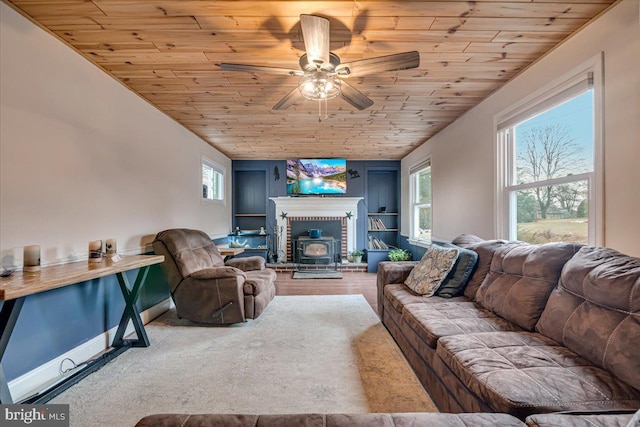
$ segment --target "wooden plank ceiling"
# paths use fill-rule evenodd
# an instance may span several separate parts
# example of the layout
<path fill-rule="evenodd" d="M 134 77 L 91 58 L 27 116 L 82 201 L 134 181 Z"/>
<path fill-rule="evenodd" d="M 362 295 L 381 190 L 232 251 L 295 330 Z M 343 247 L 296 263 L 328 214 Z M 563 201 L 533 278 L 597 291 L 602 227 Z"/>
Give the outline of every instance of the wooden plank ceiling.
<path fill-rule="evenodd" d="M 277 159 L 303 157 L 345 157 L 349 159 L 399 159 L 408 154 L 614 2 L 615 0 L 559 0 L 321 1 L 94 0 L 4 0 L 19 11 L 54 34 L 145 99 L 233 159 Z M 331 50 L 344 62 L 415 50 L 421 55 L 421 67 L 348 80 L 376 103 L 360 112 L 339 98 L 328 101 L 328 117 L 319 122 L 317 102 L 302 101 L 285 111 L 271 111 L 272 106 L 298 84 L 298 77 L 220 71 L 220 62 L 241 63 L 297 69 L 304 47 L 299 28 L 299 14 L 317 14 L 331 19 Z"/>

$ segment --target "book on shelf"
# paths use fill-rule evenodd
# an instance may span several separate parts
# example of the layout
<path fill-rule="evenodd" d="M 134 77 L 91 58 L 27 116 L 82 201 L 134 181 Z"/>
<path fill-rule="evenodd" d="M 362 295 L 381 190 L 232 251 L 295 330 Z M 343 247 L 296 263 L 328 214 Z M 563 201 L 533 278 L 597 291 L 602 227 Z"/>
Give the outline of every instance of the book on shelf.
<path fill-rule="evenodd" d="M 389 248 L 387 244 L 383 241 L 375 237 L 371 236 L 369 236 L 369 241 L 368 248 L 371 249 L 387 249 Z"/>
<path fill-rule="evenodd" d="M 374 218 L 370 217 L 369 219 L 368 217 L 368 226 L 369 230 L 386 230 L 387 228 L 383 222 L 380 218 Z"/>

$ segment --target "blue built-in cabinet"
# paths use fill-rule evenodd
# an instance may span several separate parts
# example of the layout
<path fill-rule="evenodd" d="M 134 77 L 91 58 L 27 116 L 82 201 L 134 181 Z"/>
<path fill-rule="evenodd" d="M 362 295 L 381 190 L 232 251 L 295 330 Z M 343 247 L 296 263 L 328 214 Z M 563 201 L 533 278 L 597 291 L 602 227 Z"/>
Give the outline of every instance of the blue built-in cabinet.
<path fill-rule="evenodd" d="M 286 160 L 239 160 L 232 162 L 234 203 L 233 204 L 233 229 L 248 230 L 257 230 L 262 226 L 270 236 L 270 245 L 275 245 L 274 232 L 277 216 L 283 213 L 275 211 L 275 204 L 268 198 L 287 196 L 286 185 Z M 358 249 L 367 250 L 369 245 L 369 219 L 371 213 L 376 213 L 384 206 L 390 214 L 382 217 L 389 226 L 389 230 L 375 234 L 393 247 L 398 245 L 400 193 L 400 161 L 347 161 L 347 197 L 362 197 L 363 199 L 358 205 L 357 235 L 356 244 Z M 369 271 L 377 271 L 377 257 L 387 258 L 388 251 L 382 251 L 369 259 Z"/>
<path fill-rule="evenodd" d="M 375 166 L 370 164 L 366 169 L 366 190 L 365 197 L 367 206 L 366 233 L 367 263 L 369 272 L 377 272 L 378 262 L 389 260 L 388 255 L 389 249 L 399 245 L 400 218 L 400 162 L 376 162 Z"/>

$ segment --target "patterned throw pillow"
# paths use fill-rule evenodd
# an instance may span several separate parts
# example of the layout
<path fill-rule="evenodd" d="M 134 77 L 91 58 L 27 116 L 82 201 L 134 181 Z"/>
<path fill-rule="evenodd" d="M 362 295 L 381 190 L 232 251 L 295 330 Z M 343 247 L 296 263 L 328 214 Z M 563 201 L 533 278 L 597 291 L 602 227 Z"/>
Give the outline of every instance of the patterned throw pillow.
<path fill-rule="evenodd" d="M 437 290 L 453 267 L 458 256 L 458 249 L 452 248 L 445 248 L 435 245 L 431 245 L 421 260 L 411 272 L 409 276 L 405 281 L 405 285 L 415 292 L 425 296 L 432 296 Z"/>

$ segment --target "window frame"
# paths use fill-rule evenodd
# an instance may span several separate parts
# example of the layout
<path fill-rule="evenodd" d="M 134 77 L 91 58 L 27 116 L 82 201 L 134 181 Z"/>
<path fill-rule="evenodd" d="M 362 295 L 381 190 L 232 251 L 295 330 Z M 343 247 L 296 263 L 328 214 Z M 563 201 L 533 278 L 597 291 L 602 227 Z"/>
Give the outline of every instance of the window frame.
<path fill-rule="evenodd" d="M 225 180 L 226 172 L 226 168 L 206 156 L 202 155 L 201 157 L 200 178 L 200 196 L 202 204 L 226 204 L 226 193 L 225 189 L 226 179 Z M 212 199 L 205 196 L 203 192 L 204 168 L 206 167 L 210 168 L 214 174 L 219 174 L 218 191 L 215 193 L 219 193 L 220 198 L 214 198 Z"/>
<path fill-rule="evenodd" d="M 429 192 L 431 196 L 430 201 L 426 203 L 417 201 L 418 181 L 418 175 L 428 168 L 432 178 L 432 168 L 431 157 L 428 157 L 427 159 L 411 167 L 409 171 L 410 187 L 410 234 L 408 239 L 409 243 L 420 246 L 427 246 L 431 244 L 433 240 L 433 189 L 432 180 L 430 180 L 431 187 Z M 426 239 L 417 237 L 417 231 L 419 220 L 417 216 L 417 209 L 427 207 L 431 210 L 430 239 Z"/>
<path fill-rule="evenodd" d="M 586 181 L 588 188 L 587 198 L 588 202 L 588 245 L 602 245 L 604 216 L 603 201 L 603 95 L 604 97 L 602 54 L 599 54 L 529 96 L 510 108 L 494 116 L 494 129 L 497 165 L 495 178 L 497 207 L 495 228 L 497 237 L 512 240 L 517 239 L 517 191 L 547 186 Z M 593 170 L 589 172 L 523 184 L 514 183 L 516 162 L 515 143 L 512 130 L 519 124 L 538 114 L 551 109 L 579 95 L 585 91 L 571 91 L 584 82 L 589 80 L 593 95 L 594 123 Z M 563 92 L 566 96 L 562 97 Z"/>

